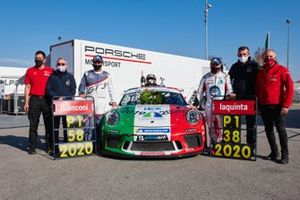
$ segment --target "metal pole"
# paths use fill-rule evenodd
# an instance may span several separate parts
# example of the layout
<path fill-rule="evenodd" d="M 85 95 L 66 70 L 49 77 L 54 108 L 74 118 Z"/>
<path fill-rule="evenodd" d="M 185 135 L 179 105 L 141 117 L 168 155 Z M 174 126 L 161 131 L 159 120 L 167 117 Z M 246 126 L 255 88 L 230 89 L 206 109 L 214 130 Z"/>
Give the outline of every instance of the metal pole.
<path fill-rule="evenodd" d="M 205 7 L 204 11 L 205 15 L 204 17 L 205 27 L 205 58 L 207 61 L 208 57 L 208 9 L 211 8 L 211 4 L 208 3 L 208 0 L 205 0 Z"/>
<path fill-rule="evenodd" d="M 207 61 L 208 57 L 208 5 L 207 7 L 208 3 L 208 0 L 205 0 L 205 7 L 204 11 L 205 15 L 204 19 L 205 25 L 205 58 Z"/>
<path fill-rule="evenodd" d="M 286 20 L 287 26 L 287 69 L 289 69 L 289 25 L 291 22 L 291 20 L 289 19 Z"/>

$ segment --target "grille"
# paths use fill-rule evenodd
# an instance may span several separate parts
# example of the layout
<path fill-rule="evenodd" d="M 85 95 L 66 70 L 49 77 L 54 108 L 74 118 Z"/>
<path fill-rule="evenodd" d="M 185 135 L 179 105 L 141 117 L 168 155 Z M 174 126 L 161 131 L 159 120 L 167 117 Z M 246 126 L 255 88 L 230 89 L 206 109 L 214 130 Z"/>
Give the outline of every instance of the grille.
<path fill-rule="evenodd" d="M 189 148 L 192 148 L 201 146 L 201 137 L 200 139 L 199 135 L 185 135 L 184 138 Z"/>
<path fill-rule="evenodd" d="M 126 141 L 123 146 L 123 149 L 127 150 L 129 146 L 130 142 Z"/>
<path fill-rule="evenodd" d="M 117 135 L 107 135 L 106 138 L 106 143 L 107 147 L 116 148 L 117 148 L 121 140 L 121 136 Z"/>
<path fill-rule="evenodd" d="M 131 150 L 134 151 L 170 151 L 175 150 L 174 146 L 172 142 L 133 142 L 132 147 L 131 145 Z"/>

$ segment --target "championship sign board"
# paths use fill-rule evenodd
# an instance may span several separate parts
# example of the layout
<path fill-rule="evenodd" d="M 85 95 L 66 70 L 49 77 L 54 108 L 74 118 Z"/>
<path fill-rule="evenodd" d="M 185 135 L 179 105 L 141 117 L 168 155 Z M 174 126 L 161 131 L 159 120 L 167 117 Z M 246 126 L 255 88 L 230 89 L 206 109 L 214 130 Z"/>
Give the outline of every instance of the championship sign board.
<path fill-rule="evenodd" d="M 94 109 L 94 103 L 93 99 L 82 99 L 80 100 L 53 100 L 53 120 L 58 117 L 62 118 L 63 122 L 63 128 L 53 127 L 53 140 L 57 142 L 54 143 L 54 149 L 59 150 L 53 157 L 66 158 L 84 156 L 93 154 L 96 150 L 96 136 L 95 132 Z M 55 131 L 62 131 L 66 137 L 63 141 L 55 138 Z"/>
<path fill-rule="evenodd" d="M 215 157 L 232 158 L 237 159 L 252 160 L 256 160 L 256 126 L 255 123 L 251 130 L 244 125 L 244 128 L 241 121 L 243 116 L 248 116 L 256 117 L 256 100 L 212 100 L 212 116 L 217 116 L 221 119 L 222 125 L 218 129 L 211 124 L 210 127 L 212 131 L 222 131 L 222 141 L 217 142 L 211 145 L 211 155 Z M 255 144 L 251 145 L 247 143 L 246 138 L 247 132 L 255 135 Z"/>

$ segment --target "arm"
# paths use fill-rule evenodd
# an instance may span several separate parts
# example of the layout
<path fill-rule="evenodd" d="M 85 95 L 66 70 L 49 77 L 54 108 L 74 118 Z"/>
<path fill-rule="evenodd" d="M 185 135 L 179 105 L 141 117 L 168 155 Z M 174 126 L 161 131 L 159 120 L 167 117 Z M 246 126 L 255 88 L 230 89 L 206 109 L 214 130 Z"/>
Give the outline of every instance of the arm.
<path fill-rule="evenodd" d="M 71 89 L 70 87 L 71 91 L 71 93 L 74 97 L 75 96 L 76 90 L 76 82 L 73 75 L 71 75 Z"/>
<path fill-rule="evenodd" d="M 81 80 L 78 90 L 78 94 L 83 97 L 85 96 L 85 91 L 87 83 L 86 80 L 86 75 L 84 74 Z"/>
<path fill-rule="evenodd" d="M 46 90 L 49 95 L 50 95 L 51 99 L 55 96 L 57 96 L 53 89 L 53 79 L 51 75 L 48 81 Z"/>
<path fill-rule="evenodd" d="M 113 89 L 112 80 L 110 76 L 108 78 L 108 85 L 107 85 L 109 96 L 111 101 L 112 107 L 117 107 L 117 103 L 116 103 Z"/>
<path fill-rule="evenodd" d="M 229 77 L 230 75 L 230 80 L 233 81 L 235 76 L 235 69 L 234 65 L 232 65 L 228 73 Z"/>
<path fill-rule="evenodd" d="M 287 114 L 292 103 L 294 91 L 293 81 L 291 77 L 289 72 L 287 70 L 283 75 L 283 85 L 285 89 L 285 95 L 282 107 L 283 107 L 281 113 L 282 114 Z"/>
<path fill-rule="evenodd" d="M 24 111 L 27 112 L 29 111 L 29 100 L 30 96 L 29 96 L 31 88 L 31 85 L 29 84 L 27 84 L 26 83 L 24 92 L 25 96 L 25 100 Z"/>
<path fill-rule="evenodd" d="M 197 96 L 196 96 L 198 99 L 200 103 L 202 99 L 206 90 L 205 81 L 205 80 L 206 79 L 202 78 L 199 84 L 197 91 Z"/>
<path fill-rule="evenodd" d="M 236 95 L 237 94 L 233 93 L 232 85 L 231 84 L 229 75 L 226 75 L 225 78 L 225 95 L 230 99 L 235 99 Z"/>

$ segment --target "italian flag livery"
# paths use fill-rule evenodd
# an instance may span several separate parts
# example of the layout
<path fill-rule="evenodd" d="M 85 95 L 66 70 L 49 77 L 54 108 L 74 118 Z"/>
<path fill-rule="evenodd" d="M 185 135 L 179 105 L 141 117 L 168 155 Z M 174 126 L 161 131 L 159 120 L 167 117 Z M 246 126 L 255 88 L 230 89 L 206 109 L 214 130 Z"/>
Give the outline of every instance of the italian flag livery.
<path fill-rule="evenodd" d="M 184 105 L 172 104 L 168 104 L 168 95 L 172 96 L 181 95 L 179 91 L 165 88 L 163 91 L 161 87 L 159 89 L 167 100 L 160 102 L 163 104 L 141 104 L 137 101 L 134 105 L 130 105 L 132 101 L 127 101 L 123 105 L 121 99 L 121 106 L 107 113 L 103 118 L 100 125 L 100 151 L 105 154 L 110 154 L 128 156 L 154 157 L 161 156 L 180 156 L 193 154 L 197 154 L 203 150 L 205 141 L 205 130 L 203 117 L 201 115 L 197 110 L 192 110 L 184 101 Z M 129 97 L 133 97 L 133 94 L 141 95 L 142 89 L 130 94 Z"/>

